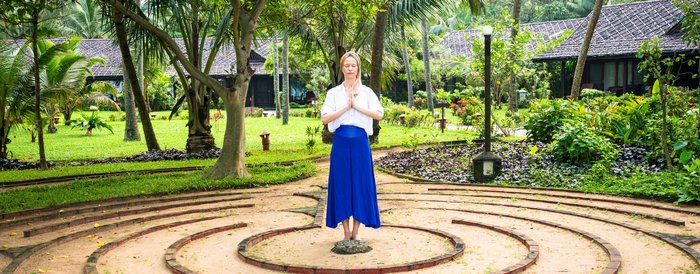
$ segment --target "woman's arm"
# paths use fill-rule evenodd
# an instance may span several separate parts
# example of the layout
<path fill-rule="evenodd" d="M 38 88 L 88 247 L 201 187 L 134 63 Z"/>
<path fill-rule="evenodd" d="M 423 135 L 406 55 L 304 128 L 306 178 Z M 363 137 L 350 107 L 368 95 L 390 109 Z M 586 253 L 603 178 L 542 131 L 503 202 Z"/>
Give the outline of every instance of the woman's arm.
<path fill-rule="evenodd" d="M 379 100 L 372 90 L 367 87 L 365 91 L 369 95 L 365 98 L 369 101 L 364 104 L 357 103 L 353 102 L 352 107 L 361 113 L 365 115 L 370 117 L 375 120 L 381 120 L 383 117 L 383 109 L 380 104 Z"/>
<path fill-rule="evenodd" d="M 351 108 L 349 105 L 346 105 L 346 106 L 334 112 L 329 113 L 325 114 L 322 116 L 322 120 L 323 124 L 327 124 L 339 118 L 344 113 Z"/>
<path fill-rule="evenodd" d="M 375 110 L 374 110 L 360 106 L 360 104 L 353 104 L 353 108 L 360 112 L 361 113 L 370 117 L 375 120 L 381 120 L 383 117 L 383 113 L 379 111 Z"/>
<path fill-rule="evenodd" d="M 343 107 L 335 111 L 324 114 L 321 118 L 322 118 L 322 122 L 323 124 L 327 124 L 339 118 L 344 113 L 350 109 L 351 109 L 353 105 L 352 96 L 348 96 L 349 98 L 347 104 Z M 330 99 L 327 96 L 327 100 Z"/>

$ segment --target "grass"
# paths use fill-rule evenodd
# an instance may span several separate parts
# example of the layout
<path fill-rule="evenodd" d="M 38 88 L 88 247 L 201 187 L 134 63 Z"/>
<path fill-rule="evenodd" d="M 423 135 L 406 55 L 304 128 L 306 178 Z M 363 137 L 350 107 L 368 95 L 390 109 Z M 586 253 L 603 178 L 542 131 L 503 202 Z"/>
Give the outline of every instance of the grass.
<path fill-rule="evenodd" d="M 90 165 L 86 166 L 59 166 L 46 170 L 11 170 L 0 172 L 0 185 L 5 182 L 44 178 L 48 178 L 71 175 L 78 175 L 125 171 L 148 170 L 166 168 L 191 167 L 196 166 L 212 166 L 217 159 L 197 159 L 195 160 L 173 161 L 139 162 L 111 163 Z"/>
<path fill-rule="evenodd" d="M 128 175 L 99 179 L 81 180 L 56 186 L 43 186 L 6 191 L 0 196 L 0 212 L 7 212 L 111 198 L 151 194 L 168 194 L 202 190 L 223 189 L 251 183 L 273 184 L 286 182 L 316 173 L 314 165 L 306 160 L 289 167 L 270 166 L 248 168 L 251 178 L 229 179 L 216 181 L 203 179 L 203 171 L 150 175 Z M 92 136 L 87 136 L 84 131 L 59 124 L 57 134 L 44 134 L 47 160 L 59 164 L 48 170 L 14 170 L 0 172 L 0 185 L 4 182 L 71 175 L 195 166 L 211 167 L 217 159 L 98 164 L 86 166 L 72 166 L 67 163 L 89 159 L 130 156 L 146 151 L 145 141 L 126 142 L 122 140 L 124 132 L 124 121 L 107 122 L 114 128 L 114 134 L 104 130 L 94 130 Z M 317 145 L 310 152 L 306 147 L 306 126 L 321 126 L 319 118 L 290 117 L 289 125 L 282 125 L 281 120 L 273 118 L 246 118 L 246 151 L 250 154 L 246 159 L 246 164 L 255 164 L 302 160 L 329 154 L 331 145 L 321 143 L 321 136 L 315 136 Z M 475 134 L 468 131 L 455 131 L 447 130 L 442 134 L 438 128 L 408 128 L 396 125 L 381 124 L 380 143 L 371 145 L 376 148 L 414 145 L 456 140 L 472 140 Z M 165 120 L 170 112 L 155 112 L 157 118 L 152 121 L 161 150 L 173 148 L 184 150 L 187 137 L 186 120 Z M 25 131 L 14 131 L 10 133 L 12 143 L 7 145 L 12 157 L 25 161 L 36 161 L 38 157 L 38 145 L 30 141 L 29 133 Z M 212 130 L 217 146 L 221 147 L 224 133 L 225 120 L 212 123 Z M 263 131 L 271 132 L 271 151 L 263 151 L 259 135 Z M 98 114 L 107 121 L 115 112 L 103 111 Z"/>
<path fill-rule="evenodd" d="M 328 154 L 331 145 L 320 143 L 320 136 L 316 137 L 317 145 L 310 156 L 305 147 L 307 138 L 305 132 L 307 126 L 321 126 L 319 118 L 310 118 L 290 117 L 289 124 L 283 126 L 280 120 L 273 118 L 246 118 L 246 151 L 252 154 L 247 160 L 248 163 L 272 162 L 294 160 Z M 143 153 L 146 149 L 145 140 L 129 142 L 123 141 L 124 122 L 108 122 L 114 128 L 114 134 L 104 130 L 94 130 L 92 136 L 87 136 L 84 131 L 60 124 L 57 133 L 44 135 L 47 160 L 56 162 L 128 156 Z M 374 147 L 385 147 L 402 145 L 412 140 L 412 135 L 429 136 L 425 141 L 465 140 L 471 138 L 471 133 L 464 131 L 447 131 L 443 134 L 436 128 L 407 128 L 396 125 L 383 124 L 379 143 Z M 157 119 L 152 121 L 155 133 L 161 149 L 185 149 L 187 134 L 186 120 L 163 120 Z M 11 157 L 26 161 L 38 161 L 38 144 L 32 143 L 27 131 L 13 131 L 9 134 L 13 142 L 7 146 Z M 225 120 L 212 123 L 212 130 L 217 146 L 221 148 L 224 132 Z M 263 152 L 259 134 L 262 130 L 270 132 L 271 150 Z M 114 112 L 100 112 L 101 116 L 106 118 Z M 158 117 L 166 116 L 167 112 L 156 112 Z"/>
<path fill-rule="evenodd" d="M 315 165 L 308 161 L 302 161 L 290 166 L 282 166 L 272 165 L 261 167 L 249 168 L 250 178 L 227 179 L 221 180 L 202 179 L 203 171 L 186 172 L 152 175 L 128 175 L 89 180 L 82 180 L 70 183 L 53 186 L 45 186 L 11 190 L 0 194 L 0 213 L 14 212 L 27 209 L 63 205 L 72 203 L 98 200 L 121 197 L 127 197 L 154 194 L 172 194 L 188 192 L 233 188 L 237 186 L 251 184 L 279 184 L 315 174 Z"/>

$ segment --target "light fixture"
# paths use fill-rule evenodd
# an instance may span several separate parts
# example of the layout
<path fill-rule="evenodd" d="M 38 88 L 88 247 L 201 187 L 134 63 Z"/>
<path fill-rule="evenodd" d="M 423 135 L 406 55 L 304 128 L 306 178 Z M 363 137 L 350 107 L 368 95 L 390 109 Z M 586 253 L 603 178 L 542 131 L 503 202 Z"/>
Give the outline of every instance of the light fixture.
<path fill-rule="evenodd" d="M 482 29 L 483 34 L 486 35 L 492 35 L 493 29 L 491 26 L 483 26 Z"/>

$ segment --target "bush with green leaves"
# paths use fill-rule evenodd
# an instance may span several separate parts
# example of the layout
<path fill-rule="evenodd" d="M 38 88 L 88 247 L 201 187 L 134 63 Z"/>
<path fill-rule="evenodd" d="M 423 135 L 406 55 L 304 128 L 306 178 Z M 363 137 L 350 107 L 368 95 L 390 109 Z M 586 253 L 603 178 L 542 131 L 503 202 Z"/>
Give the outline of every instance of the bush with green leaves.
<path fill-rule="evenodd" d="M 468 96 L 469 97 L 460 98 L 456 103 L 452 103 L 450 106 L 453 115 L 460 118 L 460 123 L 464 125 L 473 125 L 479 123 L 479 117 L 483 111 L 483 103 L 480 99 L 476 97 Z"/>
<path fill-rule="evenodd" d="M 607 92 L 595 89 L 584 89 L 582 90 L 581 91 L 581 99 L 583 100 L 596 98 L 605 97 L 609 95 Z"/>
<path fill-rule="evenodd" d="M 578 164 L 594 162 L 598 160 L 610 159 L 616 155 L 617 151 L 609 140 L 597 134 L 592 127 L 579 122 L 575 123 L 566 123 L 560 128 L 560 132 L 554 136 L 556 142 L 552 145 L 552 153 L 558 160 L 573 164 Z"/>
<path fill-rule="evenodd" d="M 560 131 L 559 128 L 568 120 L 570 120 L 575 117 L 576 109 L 579 107 L 577 103 L 562 99 L 556 99 L 552 100 L 544 99 L 537 99 L 532 102 L 529 109 L 529 115 L 524 127 L 527 131 L 527 138 L 534 141 L 539 141 L 548 143 L 552 141 L 555 134 Z"/>
<path fill-rule="evenodd" d="M 398 123 L 399 121 L 399 117 L 408 113 L 412 111 L 411 109 L 404 105 L 400 104 L 395 104 L 384 108 L 384 115 L 383 120 L 389 123 Z"/>
<path fill-rule="evenodd" d="M 410 110 L 409 112 L 405 114 L 405 125 L 408 127 L 415 127 L 430 124 L 434 122 L 434 117 L 429 113 L 423 114 L 422 115 L 420 111 L 414 110 Z"/>

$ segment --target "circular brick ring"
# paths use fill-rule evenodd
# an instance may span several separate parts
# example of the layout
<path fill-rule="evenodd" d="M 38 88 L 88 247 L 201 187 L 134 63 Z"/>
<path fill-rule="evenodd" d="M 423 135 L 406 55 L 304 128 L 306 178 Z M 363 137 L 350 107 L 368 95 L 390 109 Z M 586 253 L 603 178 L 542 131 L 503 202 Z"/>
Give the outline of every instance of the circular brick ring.
<path fill-rule="evenodd" d="M 514 238 L 523 244 L 528 249 L 528 253 L 526 257 L 516 264 L 501 270 L 499 273 L 518 273 L 523 271 L 536 262 L 536 261 L 539 256 L 539 244 L 527 235 L 501 227 L 478 222 L 463 220 L 452 220 L 452 224 L 459 224 L 476 226 L 495 231 L 508 236 Z"/>
<path fill-rule="evenodd" d="M 439 230 L 430 229 L 412 226 L 396 225 L 391 225 L 385 224 L 381 227 L 388 227 L 417 230 L 430 233 L 447 239 L 451 242 L 453 249 L 447 253 L 427 259 L 399 264 L 383 266 L 353 267 L 331 268 L 303 265 L 280 264 L 271 262 L 248 253 L 248 250 L 257 244 L 267 239 L 280 235 L 293 232 L 320 228 L 320 226 L 314 225 L 281 229 L 264 232 L 247 238 L 239 243 L 238 250 L 239 257 L 247 263 L 267 269 L 292 273 L 383 273 L 415 270 L 434 266 L 451 260 L 463 254 L 465 245 L 462 240 L 456 236 Z"/>
<path fill-rule="evenodd" d="M 248 225 L 245 223 L 236 223 L 238 224 L 229 225 L 215 228 L 207 230 L 191 235 L 185 237 L 177 241 L 168 247 L 164 256 L 165 258 L 165 262 L 169 270 L 173 273 L 183 274 L 186 273 L 197 273 L 179 264 L 176 258 L 175 253 L 191 242 L 208 236 L 214 234 L 238 228 L 246 227 Z"/>

